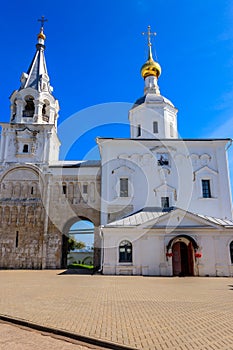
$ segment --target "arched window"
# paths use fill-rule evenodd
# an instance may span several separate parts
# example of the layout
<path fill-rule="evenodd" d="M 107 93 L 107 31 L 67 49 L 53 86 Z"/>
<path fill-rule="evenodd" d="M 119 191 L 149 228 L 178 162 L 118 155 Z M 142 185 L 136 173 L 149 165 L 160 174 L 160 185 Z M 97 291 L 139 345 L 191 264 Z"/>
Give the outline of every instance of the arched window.
<path fill-rule="evenodd" d="M 132 246 L 131 242 L 125 240 L 121 242 L 119 246 L 119 262 L 124 262 L 131 263 L 132 261 Z"/>
<path fill-rule="evenodd" d="M 16 101 L 15 99 L 12 105 L 12 116 L 11 120 L 13 121 L 15 119 L 16 115 L 16 110 L 17 108 Z"/>
<path fill-rule="evenodd" d="M 15 247 L 17 248 L 18 247 L 19 239 L 19 231 L 16 231 Z"/>
<path fill-rule="evenodd" d="M 27 96 L 25 97 L 25 101 L 26 103 L 25 108 L 23 112 L 23 117 L 33 117 L 35 111 L 34 98 L 31 96 Z"/>
<path fill-rule="evenodd" d="M 62 183 L 62 192 L 65 196 L 67 193 L 67 187 L 66 183 Z"/>
<path fill-rule="evenodd" d="M 44 100 L 44 103 L 42 109 L 42 117 L 43 121 L 48 122 L 49 122 L 49 111 L 50 105 L 48 100 Z"/>
<path fill-rule="evenodd" d="M 42 115 L 45 116 L 46 114 L 46 104 L 44 104 L 42 108 Z"/>
<path fill-rule="evenodd" d="M 233 240 L 230 244 L 230 252 L 231 262 L 233 265 Z"/>

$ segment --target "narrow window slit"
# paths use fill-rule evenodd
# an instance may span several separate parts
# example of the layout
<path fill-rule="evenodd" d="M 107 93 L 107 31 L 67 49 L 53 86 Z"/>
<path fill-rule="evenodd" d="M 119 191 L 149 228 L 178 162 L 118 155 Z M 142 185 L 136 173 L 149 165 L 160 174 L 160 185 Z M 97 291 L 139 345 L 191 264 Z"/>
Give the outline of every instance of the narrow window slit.
<path fill-rule="evenodd" d="M 18 247 L 19 239 L 19 233 L 17 230 L 16 233 L 15 245 L 16 249 Z"/>

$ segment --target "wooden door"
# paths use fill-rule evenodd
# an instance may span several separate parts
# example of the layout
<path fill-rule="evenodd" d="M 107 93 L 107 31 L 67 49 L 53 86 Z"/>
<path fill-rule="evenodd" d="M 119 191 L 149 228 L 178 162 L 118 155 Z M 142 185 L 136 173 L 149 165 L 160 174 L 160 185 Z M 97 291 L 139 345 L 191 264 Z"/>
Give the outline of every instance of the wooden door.
<path fill-rule="evenodd" d="M 193 276 L 194 274 L 194 269 L 193 250 L 193 246 L 191 242 L 187 245 L 183 242 L 177 242 L 173 245 L 172 250 L 173 256 L 172 260 L 173 266 L 173 275 L 176 276 Z"/>
<path fill-rule="evenodd" d="M 181 271 L 180 275 L 183 276 L 188 276 L 189 274 L 189 260 L 188 251 L 188 247 L 184 242 L 180 242 L 180 248 L 181 266 Z"/>
<path fill-rule="evenodd" d="M 173 258 L 172 256 L 173 271 L 173 275 L 175 276 L 179 276 L 181 272 L 181 257 L 180 246 L 180 242 L 176 242 L 173 246 L 172 248 Z"/>

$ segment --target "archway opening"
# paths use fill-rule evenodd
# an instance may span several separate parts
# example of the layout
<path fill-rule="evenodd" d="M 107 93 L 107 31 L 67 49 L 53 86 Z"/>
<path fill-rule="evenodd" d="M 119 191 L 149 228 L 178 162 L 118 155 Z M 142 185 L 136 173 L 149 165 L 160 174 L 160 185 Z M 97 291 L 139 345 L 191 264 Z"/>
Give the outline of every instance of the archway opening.
<path fill-rule="evenodd" d="M 35 110 L 34 99 L 32 96 L 26 96 L 25 99 L 25 107 L 23 113 L 23 117 L 33 117 L 34 115 Z"/>
<path fill-rule="evenodd" d="M 75 223 L 71 224 L 66 234 L 63 234 L 62 255 L 62 268 L 81 268 L 92 269 L 94 264 L 94 224 L 90 221 L 86 219 L 79 219 Z"/>
<path fill-rule="evenodd" d="M 48 100 L 44 100 L 44 103 L 42 109 L 42 117 L 43 121 L 48 122 L 49 122 L 49 118 L 50 112 L 49 113 L 50 105 L 50 104 Z"/>
<path fill-rule="evenodd" d="M 197 245 L 195 241 L 190 237 L 186 236 L 178 236 L 170 242 L 170 246 L 172 247 L 172 260 L 173 276 L 193 276 L 197 273 L 195 273 L 196 268 L 195 263 L 195 249 L 197 249 Z"/>

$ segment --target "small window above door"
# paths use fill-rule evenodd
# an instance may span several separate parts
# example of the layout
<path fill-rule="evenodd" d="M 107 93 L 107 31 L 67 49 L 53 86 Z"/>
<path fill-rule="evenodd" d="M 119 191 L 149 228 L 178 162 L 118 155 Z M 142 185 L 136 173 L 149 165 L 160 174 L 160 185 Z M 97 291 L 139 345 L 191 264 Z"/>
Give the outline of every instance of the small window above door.
<path fill-rule="evenodd" d="M 23 153 L 28 153 L 29 152 L 29 148 L 28 144 L 24 144 L 23 147 Z"/>

